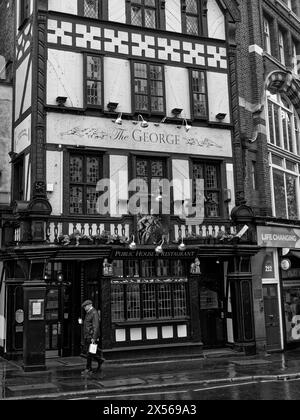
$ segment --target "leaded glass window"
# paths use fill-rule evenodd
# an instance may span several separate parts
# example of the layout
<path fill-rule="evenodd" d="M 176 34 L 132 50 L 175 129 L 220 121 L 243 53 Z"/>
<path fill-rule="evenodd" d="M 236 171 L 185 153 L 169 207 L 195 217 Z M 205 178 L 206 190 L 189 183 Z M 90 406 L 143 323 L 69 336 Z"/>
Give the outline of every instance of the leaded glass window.
<path fill-rule="evenodd" d="M 155 113 L 164 114 L 165 107 L 164 104 L 164 81 L 163 66 L 141 63 L 134 63 L 133 67 L 134 87 L 134 99 L 135 111 L 141 113 Z"/>
<path fill-rule="evenodd" d="M 102 106 L 103 104 L 102 94 L 103 88 L 103 77 L 102 62 L 102 58 L 98 56 L 87 55 L 86 58 L 86 101 L 87 105 L 92 106 Z"/>
<path fill-rule="evenodd" d="M 158 193 L 157 188 L 157 184 L 165 178 L 165 172 L 164 168 L 165 164 L 165 161 L 161 159 L 150 159 L 136 158 L 136 179 L 141 179 L 146 183 L 149 200 L 148 205 L 148 210 L 150 215 L 152 205 L 152 201 L 156 198 L 152 195 Z M 160 212 L 161 210 L 161 202 L 160 204 Z"/>
<path fill-rule="evenodd" d="M 191 35 L 201 35 L 202 28 L 201 27 L 201 4 L 200 0 L 182 0 L 182 8 L 183 14 L 182 12 L 183 28 L 184 32 Z"/>
<path fill-rule="evenodd" d="M 204 71 L 192 70 L 191 74 L 192 82 L 192 90 L 193 110 L 193 114 L 195 118 L 208 118 L 207 105 L 207 98 L 206 79 L 206 75 Z"/>
<path fill-rule="evenodd" d="M 101 172 L 102 168 L 101 163 L 102 159 L 97 156 L 71 155 L 70 158 L 69 169 L 70 187 L 69 208 L 70 214 L 97 214 L 97 201 L 100 193 L 96 191 L 96 186 L 101 177 Z"/>
<path fill-rule="evenodd" d="M 158 27 L 158 17 L 157 4 L 157 0 L 135 0 L 130 2 L 130 14 L 131 24 L 137 26 L 149 28 L 153 28 L 154 29 Z"/>
<path fill-rule="evenodd" d="M 193 167 L 193 200 L 196 204 L 197 185 L 196 180 L 203 180 L 204 184 L 204 192 L 205 200 L 204 205 L 205 213 L 205 217 L 220 217 L 220 186 L 219 169 L 219 165 L 211 163 L 194 162 Z"/>
<path fill-rule="evenodd" d="M 84 8 L 83 13 L 85 17 L 94 18 L 99 18 L 99 0 L 84 0 Z"/>

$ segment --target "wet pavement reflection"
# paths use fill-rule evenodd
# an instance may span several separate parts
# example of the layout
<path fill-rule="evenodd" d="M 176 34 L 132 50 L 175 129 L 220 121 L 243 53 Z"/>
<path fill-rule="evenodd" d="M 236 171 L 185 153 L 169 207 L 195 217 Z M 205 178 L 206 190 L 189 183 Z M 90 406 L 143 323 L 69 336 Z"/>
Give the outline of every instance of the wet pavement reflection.
<path fill-rule="evenodd" d="M 82 377 L 80 373 L 84 366 L 84 360 L 79 358 L 51 360 L 47 372 L 24 373 L 19 364 L 0 359 L 0 399 L 49 399 L 104 398 L 108 395 L 113 399 L 128 399 L 195 400 L 216 399 L 221 400 L 264 399 L 300 399 L 300 381 L 295 380 L 300 374 L 300 350 L 281 354 L 248 356 L 243 356 L 239 353 L 233 353 L 231 357 L 208 358 L 192 360 L 179 360 L 172 363 L 118 364 L 104 364 L 103 374 L 90 377 Z M 289 375 L 294 379 L 290 381 L 279 380 L 275 382 L 276 376 Z"/>

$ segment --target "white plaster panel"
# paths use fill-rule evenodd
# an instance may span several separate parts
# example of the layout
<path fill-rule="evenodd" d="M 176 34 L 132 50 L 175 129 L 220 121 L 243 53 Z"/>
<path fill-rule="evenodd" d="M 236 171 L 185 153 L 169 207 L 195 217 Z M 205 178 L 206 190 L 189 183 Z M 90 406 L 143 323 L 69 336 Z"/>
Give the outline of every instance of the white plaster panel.
<path fill-rule="evenodd" d="M 166 97 L 166 104 L 167 116 L 173 116 L 172 109 L 177 108 L 183 109 L 182 117 L 189 119 L 191 116 L 190 108 L 189 85 L 189 77 L 188 70 L 184 68 L 179 67 L 175 67 L 165 66 L 165 75 Z"/>
<path fill-rule="evenodd" d="M 69 107 L 76 107 L 83 108 L 83 54 L 59 50 L 53 50 L 49 49 L 48 53 L 47 72 L 48 70 L 47 87 L 47 105 L 57 105 L 56 100 L 57 96 L 63 96 L 68 98 L 66 104 Z"/>
<path fill-rule="evenodd" d="M 229 212 L 231 215 L 231 212 L 233 209 L 235 205 L 235 192 L 234 177 L 234 173 L 233 164 L 226 164 L 226 168 L 227 184 L 227 188 L 230 190 L 231 194 L 231 200 L 229 203 Z"/>
<path fill-rule="evenodd" d="M 19 153 L 20 153 L 29 146 L 30 146 L 31 142 L 31 115 L 29 115 L 26 119 L 21 122 L 15 129 L 14 134 L 14 152 Z"/>
<path fill-rule="evenodd" d="M 50 11 L 54 11 L 76 15 L 78 12 L 77 8 L 77 4 L 78 2 L 74 0 L 48 0 L 48 8 Z"/>
<path fill-rule="evenodd" d="M 205 127 L 192 127 L 187 134 L 185 128 L 163 124 L 156 125 L 150 122 L 148 128 L 142 128 L 140 124 L 134 124 L 133 122 L 124 120 L 122 126 L 118 126 L 110 119 L 70 115 L 65 115 L 49 113 L 47 119 L 47 143 L 61 144 L 75 146 L 98 147 L 109 149 L 116 149 L 145 151 L 180 154 L 203 156 L 215 156 L 232 157 L 231 134 L 231 130 Z"/>
<path fill-rule="evenodd" d="M 107 20 L 122 23 L 126 23 L 126 0 L 109 0 L 108 5 L 109 19 Z"/>
<path fill-rule="evenodd" d="M 91 49 L 94 49 L 100 51 L 101 49 L 101 28 L 93 26 L 89 28 L 86 27 L 86 25 L 78 25 L 80 24 L 76 25 L 76 34 L 80 36 L 78 37 L 77 35 L 76 40 L 76 47 L 87 48 L 88 42 Z"/>
<path fill-rule="evenodd" d="M 28 78 L 27 83 L 25 89 L 25 93 L 23 105 L 21 112 L 21 114 L 23 114 L 30 108 L 32 101 L 32 62 L 30 62 L 29 66 L 30 66 L 28 74 Z"/>
<path fill-rule="evenodd" d="M 15 120 L 16 120 L 20 117 L 21 109 L 21 105 L 23 94 L 25 87 L 25 79 L 24 74 L 25 76 L 26 72 L 29 62 L 29 55 L 18 68 L 16 71 L 15 100 Z"/>
<path fill-rule="evenodd" d="M 208 10 L 207 14 L 208 26 L 208 37 L 210 38 L 226 40 L 225 22 L 225 17 L 216 0 L 208 0 L 208 4 L 207 6 Z"/>
<path fill-rule="evenodd" d="M 166 30 L 172 31 L 177 33 L 181 33 L 182 31 L 181 9 L 181 1 L 179 0 L 168 0 L 166 3 L 165 15 L 166 17 Z"/>
<path fill-rule="evenodd" d="M 124 208 L 119 208 L 119 202 L 120 200 L 127 203 L 129 197 L 128 192 L 128 157 L 119 155 L 110 155 L 110 179 L 116 187 L 111 189 L 110 206 L 111 204 L 110 214 L 114 215 L 121 214 L 127 214 L 128 210 L 126 205 Z"/>
<path fill-rule="evenodd" d="M 189 181 L 190 177 L 189 160 L 185 159 L 173 159 L 172 161 L 173 181 L 174 186 L 173 190 L 174 198 L 175 203 L 177 201 L 182 204 L 182 201 L 191 198 L 191 187 Z"/>
<path fill-rule="evenodd" d="M 56 151 L 47 151 L 47 163 L 46 174 L 47 184 L 53 184 L 53 192 L 48 192 L 48 198 L 53 210 L 53 215 L 61 215 L 63 211 L 62 208 L 62 191 L 63 181 L 62 177 L 63 163 L 63 153 Z"/>
<path fill-rule="evenodd" d="M 104 66 L 105 80 L 104 89 L 105 105 L 111 102 L 115 102 L 119 104 L 117 111 L 127 113 L 131 113 L 131 79 L 130 64 L 128 60 L 117 59 L 108 57 L 105 57 L 104 62 Z"/>
<path fill-rule="evenodd" d="M 233 325 L 232 319 L 227 319 L 227 335 L 228 343 L 234 343 Z"/>
<path fill-rule="evenodd" d="M 209 121 L 218 121 L 215 116 L 220 113 L 224 113 L 227 114 L 225 119 L 222 121 L 225 123 L 230 123 L 230 108 L 229 99 L 228 78 L 227 74 L 221 73 L 211 72 L 207 72 L 208 93 L 209 107 Z"/>
<path fill-rule="evenodd" d="M 155 42 L 155 37 L 151 36 L 141 35 L 142 34 L 133 33 L 132 36 L 132 43 L 137 45 L 138 46 L 134 45 L 132 47 L 132 55 L 143 56 L 143 55 L 147 58 L 155 58 L 156 51 Z"/>

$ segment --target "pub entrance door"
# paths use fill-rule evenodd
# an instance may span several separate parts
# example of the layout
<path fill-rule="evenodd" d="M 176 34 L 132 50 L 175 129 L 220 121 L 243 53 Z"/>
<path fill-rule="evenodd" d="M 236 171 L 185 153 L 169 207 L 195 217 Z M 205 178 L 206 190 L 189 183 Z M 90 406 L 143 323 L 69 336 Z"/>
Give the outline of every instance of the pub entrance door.
<path fill-rule="evenodd" d="M 200 316 L 202 339 L 205 348 L 221 347 L 225 346 L 227 338 L 225 322 L 224 303 L 224 292 L 220 278 L 214 276 L 211 278 L 202 279 L 200 286 Z"/>
<path fill-rule="evenodd" d="M 70 354 L 71 343 L 70 328 L 71 327 L 70 322 L 70 287 L 58 286 L 51 286 L 47 288 L 46 301 L 46 358 L 66 356 Z"/>

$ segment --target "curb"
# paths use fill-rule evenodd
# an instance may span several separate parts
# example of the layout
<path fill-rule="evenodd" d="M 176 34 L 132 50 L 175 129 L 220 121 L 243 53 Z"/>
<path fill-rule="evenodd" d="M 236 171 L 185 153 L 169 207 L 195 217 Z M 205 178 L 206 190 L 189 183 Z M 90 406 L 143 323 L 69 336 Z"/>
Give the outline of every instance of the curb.
<path fill-rule="evenodd" d="M 95 395 L 103 395 L 105 398 L 105 394 L 124 393 L 128 393 L 134 391 L 149 391 L 154 390 L 159 391 L 168 388 L 176 389 L 180 387 L 193 386 L 200 386 L 230 384 L 249 382 L 278 381 L 284 381 L 300 379 L 300 372 L 298 373 L 287 374 L 269 375 L 246 376 L 242 377 L 230 378 L 211 379 L 196 381 L 189 381 L 174 383 L 157 384 L 147 385 L 136 385 L 130 387 L 126 386 L 102 389 L 98 389 L 73 392 L 64 392 L 47 394 L 35 396 L 37 395 L 18 397 L 12 397 L 1 399 L 5 401 L 13 400 L 34 400 L 47 399 L 49 400 L 57 398 Z"/>

